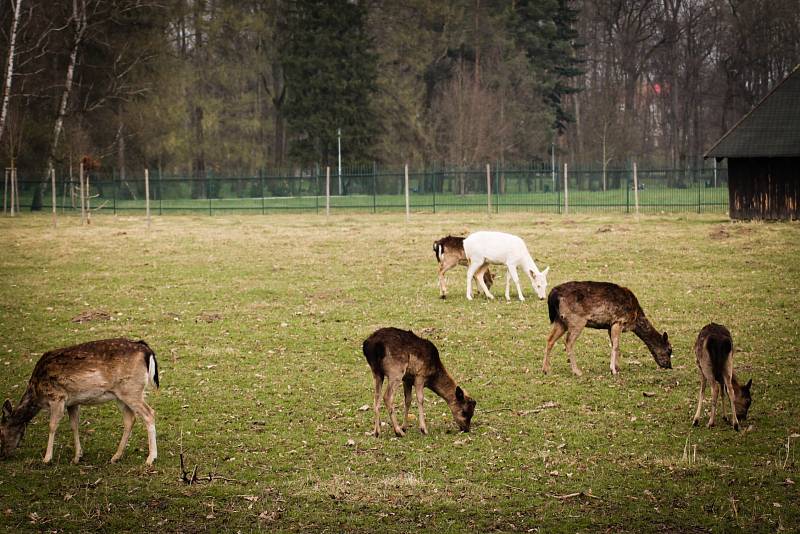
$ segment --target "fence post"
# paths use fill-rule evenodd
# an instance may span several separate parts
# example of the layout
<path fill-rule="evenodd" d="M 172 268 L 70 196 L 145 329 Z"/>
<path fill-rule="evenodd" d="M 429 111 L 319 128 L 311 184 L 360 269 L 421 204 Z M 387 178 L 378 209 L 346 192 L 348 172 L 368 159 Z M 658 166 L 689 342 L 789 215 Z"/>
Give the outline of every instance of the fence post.
<path fill-rule="evenodd" d="M 150 212 L 150 204 L 149 181 L 149 169 L 145 168 L 144 172 L 145 180 L 145 202 L 146 214 L 147 230 L 149 231 L 151 223 Z"/>
<path fill-rule="evenodd" d="M 159 216 L 163 215 L 163 200 L 162 177 L 162 168 L 159 160 L 158 175 L 158 185 L 159 207 Z"/>
<path fill-rule="evenodd" d="M 697 198 L 698 202 L 697 209 L 697 213 L 700 214 L 701 212 L 701 198 L 702 188 L 701 190 L 702 184 L 702 176 L 701 174 L 701 179 L 697 180 L 698 192 Z M 696 173 L 695 171 L 695 175 L 696 177 Z"/>
<path fill-rule="evenodd" d="M 491 176 L 490 165 L 488 162 L 486 165 L 486 173 L 487 195 L 487 211 L 490 215 L 492 206 L 491 201 L 491 190 L 492 192 L 491 183 Z"/>
<path fill-rule="evenodd" d="M 326 166 L 326 217 L 330 215 L 330 166 Z"/>
<path fill-rule="evenodd" d="M 436 211 L 436 202 L 437 180 L 437 176 L 436 172 L 433 172 L 432 180 L 431 180 L 433 191 L 433 212 L 435 215 Z"/>
<path fill-rule="evenodd" d="M 630 191 L 631 187 L 630 176 L 626 177 L 626 213 L 629 213 L 629 207 L 630 201 L 629 203 Z"/>
<path fill-rule="evenodd" d="M 264 178 L 264 174 L 263 169 L 259 168 L 259 177 L 260 185 L 261 199 L 262 215 L 266 214 L 265 213 L 265 199 Z"/>
<path fill-rule="evenodd" d="M 57 226 L 57 219 L 56 196 L 56 184 L 54 167 L 51 164 L 50 169 L 51 178 L 52 200 L 53 227 L 56 228 Z"/>
<path fill-rule="evenodd" d="M 564 198 L 565 214 L 567 215 L 569 214 L 568 191 L 568 168 L 567 163 L 564 163 Z"/>
<path fill-rule="evenodd" d="M 408 164 L 406 163 L 404 167 L 404 182 L 405 200 L 406 222 L 409 222 L 410 218 L 409 195 L 409 175 Z"/>
<path fill-rule="evenodd" d="M 377 204 L 376 200 L 377 198 L 376 175 L 377 171 L 375 162 L 373 162 L 372 183 L 373 181 L 373 213 L 377 213 Z"/>
<path fill-rule="evenodd" d="M 10 171 L 9 168 L 4 168 L 4 195 L 3 212 L 4 216 L 7 212 L 7 194 Z"/>
<path fill-rule="evenodd" d="M 638 177 L 637 163 L 634 160 L 633 165 L 633 173 L 634 189 L 635 211 L 636 215 L 638 218 L 639 212 Z"/>
<path fill-rule="evenodd" d="M 79 167 L 80 193 L 81 220 L 81 225 L 85 224 L 86 219 L 85 204 L 85 199 L 84 176 L 84 166 L 82 160 Z"/>

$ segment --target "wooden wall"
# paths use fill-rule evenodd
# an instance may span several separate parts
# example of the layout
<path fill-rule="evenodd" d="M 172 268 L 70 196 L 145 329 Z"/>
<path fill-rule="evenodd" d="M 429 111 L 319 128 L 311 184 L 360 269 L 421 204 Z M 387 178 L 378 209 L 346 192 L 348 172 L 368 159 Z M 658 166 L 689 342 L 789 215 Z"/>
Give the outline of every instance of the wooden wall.
<path fill-rule="evenodd" d="M 730 218 L 735 219 L 791 220 L 800 219 L 800 156 L 791 158 L 728 158 Z"/>

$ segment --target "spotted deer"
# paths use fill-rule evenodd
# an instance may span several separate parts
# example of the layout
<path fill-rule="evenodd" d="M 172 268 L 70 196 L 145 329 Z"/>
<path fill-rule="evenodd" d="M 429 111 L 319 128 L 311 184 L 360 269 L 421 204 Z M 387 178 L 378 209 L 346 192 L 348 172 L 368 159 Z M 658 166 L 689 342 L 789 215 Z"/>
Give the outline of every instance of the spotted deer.
<path fill-rule="evenodd" d="M 716 408 L 721 388 L 723 394 L 729 398 L 731 413 L 731 422 L 734 429 L 739 431 L 739 422 L 745 420 L 752 401 L 751 392 L 752 378 L 744 386 L 740 386 L 733 368 L 733 342 L 730 332 L 725 326 L 713 323 L 709 323 L 702 328 L 695 343 L 694 347 L 700 378 L 700 387 L 697 407 L 693 420 L 693 426 L 698 426 L 701 413 L 705 389 L 707 382 L 711 382 L 712 392 L 712 402 L 709 420 L 707 424 L 709 428 L 715 425 Z M 725 403 L 723 398 L 723 416 L 725 412 Z"/>
<path fill-rule="evenodd" d="M 418 337 L 412 332 L 389 327 L 378 329 L 363 342 L 362 348 L 374 378 L 374 436 L 380 436 L 380 407 L 382 386 L 385 378 L 388 382 L 383 398 L 387 410 L 395 433 L 398 437 L 405 436 L 411 400 L 412 387 L 416 390 L 416 394 L 419 417 L 419 429 L 424 434 L 428 434 L 423 405 L 424 396 L 423 388 L 428 387 L 447 402 L 456 423 L 461 431 L 468 433 L 476 404 L 451 377 L 442 364 L 436 346 L 428 340 Z M 398 423 L 394 410 L 394 396 L 396 388 L 402 381 L 405 398 L 405 407 L 402 428 Z"/>
<path fill-rule="evenodd" d="M 457 265 L 467 266 L 468 262 L 465 255 L 463 243 L 465 238 L 448 235 L 434 242 L 433 247 L 438 263 L 439 261 L 438 275 L 440 294 L 440 299 L 445 299 L 447 295 L 447 290 L 445 273 Z M 493 277 L 487 265 L 486 268 L 475 274 L 476 279 L 481 276 L 487 288 L 491 288 L 493 281 Z"/>
<path fill-rule="evenodd" d="M 647 318 L 634 294 L 628 289 L 612 283 L 587 281 L 583 282 L 572 281 L 554 287 L 548 297 L 549 316 L 552 327 L 548 336 L 542 369 L 545 374 L 550 371 L 549 356 L 554 344 L 566 332 L 565 346 L 572 371 L 577 377 L 583 375 L 577 365 L 573 351 L 574 344 L 584 327 L 607 330 L 611 344 L 611 362 L 610 367 L 613 374 L 618 374 L 619 340 L 621 332 L 632 331 L 645 343 L 659 366 L 663 368 L 671 368 L 672 349 L 666 331 L 662 334 L 655 329 Z"/>
<path fill-rule="evenodd" d="M 79 409 L 81 405 L 98 404 L 115 400 L 122 411 L 124 430 L 119 446 L 111 459 L 112 463 L 120 459 L 128 441 L 136 415 L 142 419 L 147 429 L 149 453 L 146 460 L 148 466 L 157 458 L 155 412 L 144 400 L 146 385 L 159 386 L 158 367 L 154 351 L 144 342 L 119 338 L 95 341 L 47 352 L 40 358 L 34 368 L 26 389 L 17 408 L 7 399 L 3 405 L 0 426 L 0 456 L 7 457 L 16 449 L 24 434 L 27 425 L 41 409 L 49 410 L 49 435 L 44 462 L 49 463 L 52 459 L 55 433 L 66 408 L 74 436 L 75 453 L 72 463 L 78 463 L 83 453 L 79 437 Z"/>

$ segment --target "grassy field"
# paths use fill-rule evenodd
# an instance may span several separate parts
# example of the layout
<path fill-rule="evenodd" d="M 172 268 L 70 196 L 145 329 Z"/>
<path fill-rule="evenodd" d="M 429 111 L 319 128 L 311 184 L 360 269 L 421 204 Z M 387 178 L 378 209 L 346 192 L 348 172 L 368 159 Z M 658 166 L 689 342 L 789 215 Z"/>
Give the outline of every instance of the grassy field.
<path fill-rule="evenodd" d="M 797 530 L 799 522 L 800 344 L 800 224 L 730 223 L 721 216 L 592 216 L 447 214 L 414 216 L 408 225 L 400 215 L 157 217 L 148 233 L 142 218 L 99 216 L 86 228 L 75 218 L 62 218 L 54 231 L 47 216 L 0 220 L 0 395 L 18 402 L 37 357 L 50 348 L 117 335 L 147 340 L 158 354 L 162 388 L 148 397 L 157 414 L 159 457 L 153 469 L 145 468 L 146 432 L 138 422 L 121 463 L 108 464 L 121 434 L 121 416 L 113 403 L 82 410 L 83 462 L 74 467 L 69 423 L 62 421 L 52 465 L 41 463 L 47 436 L 46 414 L 36 416 L 15 456 L 0 463 L 0 531 L 255 531 L 404 532 L 511 531 L 532 532 Z M 502 229 L 523 236 L 541 268 L 550 265 L 550 286 L 573 279 L 611 280 L 632 288 L 656 327 L 669 333 L 675 352 L 673 370 L 661 370 L 634 334 L 623 335 L 621 374 L 611 377 L 606 332 L 585 329 L 575 347 L 584 377 L 571 376 L 561 343 L 552 354 L 553 374 L 539 372 L 549 323 L 545 301 L 465 300 L 463 267 L 449 273 L 450 298 L 439 300 L 432 240 L 484 228 Z M 413 430 L 400 440 L 385 427 L 381 438 L 370 437 L 372 380 L 360 344 L 376 327 L 407 327 L 435 342 L 449 371 L 478 403 L 471 434 L 457 434 L 445 402 L 427 391 L 428 437 Z M 699 383 L 691 347 L 700 328 L 712 320 L 729 326 L 737 346 L 736 367 L 741 378 L 753 378 L 754 404 L 740 434 L 720 420 L 716 429 L 690 428 Z M 199 479 L 190 485 L 181 480 L 180 453 Z M 501 294 L 505 276 L 500 270 L 494 295 Z"/>

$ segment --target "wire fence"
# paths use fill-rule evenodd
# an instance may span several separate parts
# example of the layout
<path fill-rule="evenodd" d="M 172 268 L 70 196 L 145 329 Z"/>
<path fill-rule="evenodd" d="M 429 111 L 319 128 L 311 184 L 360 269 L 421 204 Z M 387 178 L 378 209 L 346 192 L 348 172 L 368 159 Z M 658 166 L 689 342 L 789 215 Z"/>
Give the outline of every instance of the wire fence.
<path fill-rule="evenodd" d="M 254 176 L 209 176 L 197 178 L 149 173 L 149 184 L 145 183 L 145 173 L 124 178 L 89 172 L 87 193 L 92 213 L 144 214 L 146 209 L 145 189 L 148 184 L 150 193 L 149 211 L 154 215 L 180 214 L 279 213 L 394 212 L 406 210 L 406 200 L 410 211 L 431 213 L 477 211 L 500 213 L 519 211 L 554 213 L 617 212 L 670 212 L 723 213 L 728 211 L 727 168 L 677 169 L 613 169 L 589 168 L 509 167 L 408 169 L 406 198 L 406 169 L 380 169 L 374 167 L 347 169 L 340 175 L 332 168 L 329 182 L 324 169 L 306 172 L 260 173 Z M 29 210 L 37 193 L 44 211 L 52 210 L 50 183 L 37 177 L 19 177 L 17 189 L 20 211 Z M 60 213 L 80 212 L 80 187 L 78 176 L 56 176 L 56 208 Z"/>

